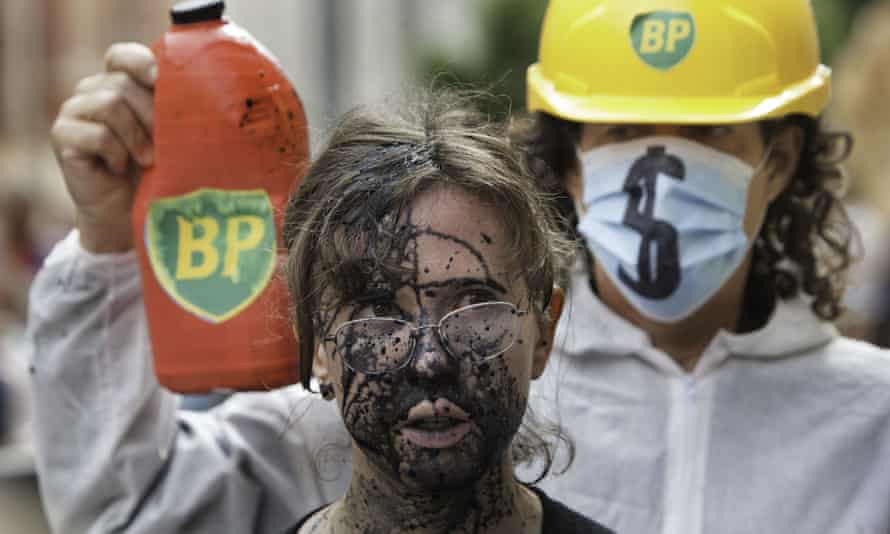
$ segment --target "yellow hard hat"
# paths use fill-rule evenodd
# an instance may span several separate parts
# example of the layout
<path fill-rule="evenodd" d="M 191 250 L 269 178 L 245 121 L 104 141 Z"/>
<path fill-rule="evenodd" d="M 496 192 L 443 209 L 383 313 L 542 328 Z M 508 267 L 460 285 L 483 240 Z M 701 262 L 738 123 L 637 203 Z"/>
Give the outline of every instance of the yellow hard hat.
<path fill-rule="evenodd" d="M 749 122 L 793 114 L 820 115 L 830 98 L 830 69 L 820 64 L 818 38 L 810 0 L 551 0 L 543 25 L 538 62 L 527 69 L 528 108 L 578 122 L 615 123 L 710 124 Z"/>

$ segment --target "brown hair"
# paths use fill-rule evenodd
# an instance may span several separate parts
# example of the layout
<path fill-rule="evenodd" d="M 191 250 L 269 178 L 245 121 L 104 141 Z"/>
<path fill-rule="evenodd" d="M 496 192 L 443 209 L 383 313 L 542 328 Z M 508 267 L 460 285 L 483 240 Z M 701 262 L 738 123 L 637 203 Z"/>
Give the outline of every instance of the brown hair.
<path fill-rule="evenodd" d="M 752 266 L 748 281 L 742 320 L 747 327 L 766 323 L 777 298 L 790 299 L 802 292 L 813 297 L 812 311 L 823 320 L 836 320 L 842 312 L 840 302 L 846 281 L 845 275 L 854 258 L 854 246 L 858 237 L 839 198 L 844 179 L 840 165 L 847 156 L 852 142 L 849 135 L 823 131 L 819 120 L 803 116 L 791 116 L 784 119 L 762 123 L 765 144 L 778 130 L 794 125 L 802 129 L 804 138 L 801 160 L 788 188 L 771 204 L 754 247 Z M 576 146 L 580 139 L 581 125 L 537 111 L 528 121 L 518 121 L 512 135 L 521 144 L 538 169 L 544 169 L 540 185 L 560 198 L 570 198 L 565 186 L 568 174 L 578 172 Z M 572 201 L 562 201 L 558 205 L 564 220 L 577 223 L 578 218 Z M 580 240 L 574 224 L 565 229 L 572 238 Z M 588 263 L 593 261 L 586 249 L 581 253 Z"/>

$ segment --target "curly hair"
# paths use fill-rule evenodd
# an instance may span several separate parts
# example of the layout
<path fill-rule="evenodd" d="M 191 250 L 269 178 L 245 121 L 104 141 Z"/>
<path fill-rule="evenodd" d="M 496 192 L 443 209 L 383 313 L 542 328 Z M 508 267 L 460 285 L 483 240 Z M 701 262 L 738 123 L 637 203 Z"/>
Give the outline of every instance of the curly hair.
<path fill-rule="evenodd" d="M 840 303 L 846 283 L 846 272 L 858 254 L 858 236 L 840 199 L 844 184 L 844 174 L 840 166 L 850 153 L 853 141 L 849 134 L 824 131 L 820 120 L 795 114 L 779 120 L 761 122 L 764 144 L 785 127 L 800 127 L 804 136 L 801 159 L 789 185 L 768 208 L 764 223 L 753 247 L 752 267 L 748 279 L 741 322 L 744 330 L 766 323 L 778 299 L 792 299 L 802 292 L 812 298 L 811 309 L 819 318 L 829 321 L 837 319 L 843 311 Z M 576 229 L 578 218 L 566 186 L 568 176 L 579 171 L 576 148 L 581 136 L 581 124 L 558 118 L 542 112 L 536 112 L 529 117 L 515 121 L 512 132 L 514 139 L 525 147 L 532 167 L 538 171 L 540 187 L 552 194 L 565 223 L 563 228 L 570 238 L 583 242 Z M 579 251 L 590 269 L 593 259 L 585 248 Z"/>

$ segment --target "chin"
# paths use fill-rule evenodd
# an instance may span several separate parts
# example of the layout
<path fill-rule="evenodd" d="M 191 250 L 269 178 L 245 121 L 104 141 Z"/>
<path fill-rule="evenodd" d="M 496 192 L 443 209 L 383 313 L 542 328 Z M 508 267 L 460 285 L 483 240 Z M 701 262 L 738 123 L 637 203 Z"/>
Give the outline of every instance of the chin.
<path fill-rule="evenodd" d="M 403 462 L 400 466 L 400 478 L 407 486 L 419 491 L 431 493 L 448 493 L 466 490 L 472 488 L 481 478 L 484 471 L 491 467 L 482 465 L 478 462 L 457 466 L 451 463 L 444 464 L 435 460 L 428 462 L 413 462 L 409 464 Z"/>
<path fill-rule="evenodd" d="M 476 436 L 472 435 L 456 446 L 446 449 L 429 449 L 417 448 L 409 444 L 403 444 L 397 449 L 400 453 L 398 463 L 399 478 L 409 487 L 427 492 L 454 492 L 470 488 L 480 480 L 487 471 L 501 467 L 498 459 L 504 451 L 482 447 Z"/>

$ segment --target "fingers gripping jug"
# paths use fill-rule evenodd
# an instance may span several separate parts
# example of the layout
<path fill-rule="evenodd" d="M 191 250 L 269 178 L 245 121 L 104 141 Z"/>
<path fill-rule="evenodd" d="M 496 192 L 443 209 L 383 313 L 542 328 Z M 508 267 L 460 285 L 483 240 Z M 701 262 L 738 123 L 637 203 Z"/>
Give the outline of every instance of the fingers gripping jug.
<path fill-rule="evenodd" d="M 289 319 L 286 287 L 277 270 L 284 256 L 280 241 L 281 214 L 288 196 L 295 189 L 308 161 L 307 126 L 302 104 L 274 58 L 244 30 L 223 18 L 224 1 L 179 2 L 172 10 L 173 27 L 152 47 L 158 61 L 154 124 L 155 165 L 144 173 L 137 193 L 133 213 L 134 242 L 139 254 L 143 288 L 156 374 L 161 385 L 178 392 L 204 392 L 216 389 L 262 390 L 298 382 L 298 350 Z"/>

